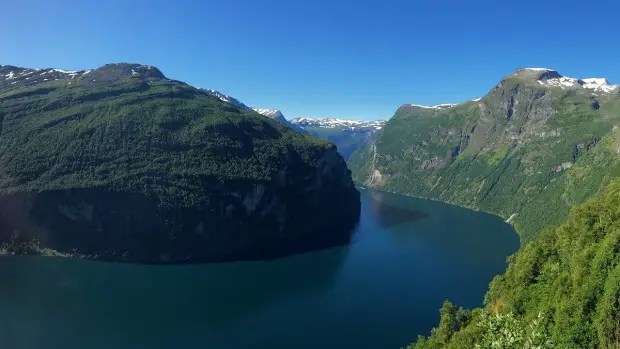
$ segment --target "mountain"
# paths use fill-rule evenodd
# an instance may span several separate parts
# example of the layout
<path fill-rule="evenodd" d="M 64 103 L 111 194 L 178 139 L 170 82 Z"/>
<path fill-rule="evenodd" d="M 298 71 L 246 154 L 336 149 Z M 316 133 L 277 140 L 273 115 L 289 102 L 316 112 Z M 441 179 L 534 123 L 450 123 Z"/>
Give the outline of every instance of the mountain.
<path fill-rule="evenodd" d="M 370 135 L 382 127 L 385 122 L 381 120 L 375 121 L 364 121 L 344 120 L 329 118 L 322 119 L 302 117 L 294 119 L 290 121 L 286 119 L 280 110 L 272 109 L 249 107 L 235 98 L 213 89 L 203 89 L 203 91 L 225 102 L 242 109 L 247 110 L 251 110 L 277 121 L 303 134 L 310 134 L 318 138 L 330 141 L 336 144 L 338 152 L 347 160 L 353 152 L 362 145 L 368 142 Z"/>
<path fill-rule="evenodd" d="M 330 141 L 336 144 L 339 152 L 346 160 L 350 157 L 352 153 L 360 147 L 368 143 L 374 133 L 382 128 L 386 122 L 385 120 L 364 121 L 354 120 L 346 120 L 331 118 L 319 118 L 299 117 L 291 120 L 291 123 L 306 130 L 315 137 Z"/>
<path fill-rule="evenodd" d="M 360 199 L 345 163 L 333 145 L 296 132 L 266 117 L 179 81 L 168 79 L 156 67 L 125 63 L 106 65 L 94 70 L 71 71 L 0 66 L 0 247 L 3 252 L 22 254 L 60 254 L 92 259 L 146 263 L 185 263 L 266 258 L 346 243 L 360 212 Z"/>
<path fill-rule="evenodd" d="M 297 131 L 304 134 L 308 134 L 308 131 L 296 124 L 292 123 L 286 119 L 283 115 L 281 111 L 273 109 L 269 109 L 251 108 L 255 111 L 260 114 L 268 117 L 296 130 Z"/>
<path fill-rule="evenodd" d="M 509 266 L 505 274 L 495 278 L 485 299 L 485 307 L 469 311 L 446 302 L 442 308 L 440 324 L 432 330 L 428 338 L 421 337 L 406 349 L 525 348 L 551 349 L 556 348 L 618 348 L 620 341 L 620 232 L 620 181 L 616 179 L 608 185 L 600 196 L 573 209 L 568 219 L 557 228 L 542 231 L 539 238 L 527 244 L 509 260 Z"/>
<path fill-rule="evenodd" d="M 457 104 L 447 104 L 432 106 L 402 105 L 366 147 L 356 152 L 348 162 L 356 180 L 385 190 L 440 200 L 494 213 L 507 218 L 515 227 L 524 240 L 536 236 L 542 227 L 560 224 L 567 216 L 571 207 L 599 193 L 599 189 L 620 173 L 620 87 L 610 84 L 604 79 L 579 79 L 561 76 L 556 70 L 541 68 L 523 68 L 505 77 L 483 97 Z"/>
<path fill-rule="evenodd" d="M 249 107 L 235 98 L 227 95 L 219 91 L 211 89 L 200 89 L 203 91 L 221 100 L 222 101 L 244 110 L 253 111 L 277 121 L 299 132 L 307 134 L 307 131 L 289 122 L 283 115 L 281 111 L 273 109 L 264 109 Z"/>
<path fill-rule="evenodd" d="M 253 109 L 249 107 L 235 98 L 222 93 L 216 90 L 210 89 L 200 89 L 203 91 L 225 102 L 233 105 L 234 106 L 244 110 L 250 110 Z"/>

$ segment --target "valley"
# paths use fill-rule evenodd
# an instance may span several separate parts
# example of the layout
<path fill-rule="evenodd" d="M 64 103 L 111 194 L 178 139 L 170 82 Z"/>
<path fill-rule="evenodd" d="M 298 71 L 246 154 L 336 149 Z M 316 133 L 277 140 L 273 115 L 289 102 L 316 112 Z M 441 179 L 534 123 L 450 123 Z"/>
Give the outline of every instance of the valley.
<path fill-rule="evenodd" d="M 616 155 L 620 146 L 620 89 L 602 79 L 573 79 L 550 69 L 526 68 L 506 76 L 484 96 L 458 104 L 402 105 L 390 120 L 369 121 L 300 117 L 288 120 L 280 110 L 254 108 L 215 90 L 199 89 L 166 77 L 156 68 L 147 65 L 111 64 L 87 72 L 0 66 L 0 92 L 2 127 L 0 163 L 5 170 L 0 178 L 1 241 L 3 254 L 57 256 L 148 264 L 175 264 L 253 260 L 251 267 L 269 280 L 274 267 L 292 264 L 299 252 L 320 264 L 327 247 L 342 251 L 335 269 L 348 265 L 349 273 L 367 272 L 372 255 L 404 259 L 388 262 L 393 271 L 398 263 L 405 265 L 389 281 L 381 278 L 386 271 L 366 276 L 381 284 L 409 278 L 408 273 L 418 273 L 428 283 L 438 283 L 427 271 L 409 267 L 418 263 L 434 265 L 433 275 L 443 268 L 438 265 L 461 255 L 464 250 L 494 252 L 493 260 L 475 262 L 475 269 L 463 270 L 481 287 L 492 282 L 483 303 L 478 297 L 483 291 L 451 293 L 439 285 L 439 297 L 423 309 L 409 296 L 385 295 L 396 286 L 383 288 L 372 296 L 384 308 L 386 299 L 394 298 L 391 316 L 407 302 L 410 314 L 427 313 L 413 333 L 427 333 L 433 324 L 440 324 L 408 347 L 412 349 L 466 348 L 484 342 L 494 328 L 513 328 L 524 344 L 536 329 L 540 348 L 583 346 L 595 342 L 613 344 L 618 316 L 616 308 L 618 259 L 615 225 L 620 219 L 616 211 L 620 161 Z M 309 314 L 304 294 L 314 294 L 314 302 L 334 302 L 349 307 L 347 321 L 362 309 L 361 303 L 333 299 L 325 294 L 354 285 L 329 271 L 326 285 L 317 290 L 313 280 L 285 297 L 266 289 L 257 303 L 289 318 L 275 299 L 293 297 L 296 310 Z M 187 344 L 222 345 L 244 348 L 253 342 L 283 348 L 302 334 L 294 331 L 283 343 L 265 335 L 283 323 L 267 323 L 266 327 L 234 345 L 229 336 L 218 337 L 214 329 L 207 341 L 191 338 Z M 413 341 L 410 330 L 388 321 L 392 338 L 368 334 L 360 343 L 349 337 L 333 337 L 329 343 L 349 347 L 371 342 L 377 347 Z M 517 249 L 506 224 L 514 225 L 523 247 L 509 259 L 508 272 L 493 279 L 506 266 L 498 261 Z M 556 284 L 583 267 L 591 270 L 579 276 L 579 283 L 558 289 Z M 247 315 L 258 320 L 266 315 L 251 306 L 229 319 L 234 322 Z M 238 270 L 217 283 L 247 283 L 246 271 Z M 447 229 L 460 248 L 437 241 Z M 504 220 L 451 206 L 441 201 L 495 214 Z M 421 260 L 411 261 L 407 250 L 420 248 Z M 429 216 L 449 214 L 432 226 L 425 223 Z M 462 231 L 444 224 L 446 220 L 460 219 Z M 187 288 L 203 287 L 188 273 Z M 14 162 L 26 153 L 33 157 L 31 163 Z M 436 200 L 407 199 L 384 191 Z M 17 270 L 29 263 L 11 258 Z M 56 294 L 61 304 L 66 293 L 59 289 Z M 193 314 L 197 321 L 219 322 Z M 45 148 L 39 143 L 52 141 L 57 146 Z M 471 254 L 458 263 L 477 261 Z M 319 341 L 307 344 L 314 348 L 328 343 Z M 124 268 L 118 268 L 118 278 L 126 278 Z M 174 341 L 174 333 L 157 340 Z M 384 233 L 398 240 L 387 244 Z M 125 343 L 119 330 L 115 343 Z M 479 263 L 493 263 L 493 272 Z M 216 310 L 215 304 L 205 303 L 206 309 Z M 85 278 L 75 273 L 72 283 Z M 352 179 L 368 187 L 354 187 Z M 441 308 L 438 318 L 430 311 Z M 263 261 L 284 256 L 273 263 Z M 45 273 L 39 277 L 53 283 Z M 431 251 L 447 249 L 444 255 Z M 575 298 L 563 292 L 582 294 Z M 357 199 L 363 193 L 361 207 Z"/>

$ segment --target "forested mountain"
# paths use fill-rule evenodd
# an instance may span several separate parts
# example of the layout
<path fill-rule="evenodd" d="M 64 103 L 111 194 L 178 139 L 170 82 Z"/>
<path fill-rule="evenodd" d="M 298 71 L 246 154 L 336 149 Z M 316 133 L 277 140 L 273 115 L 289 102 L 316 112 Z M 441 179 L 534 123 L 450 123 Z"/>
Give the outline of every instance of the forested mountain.
<path fill-rule="evenodd" d="M 355 153 L 350 161 L 356 179 L 369 185 L 391 191 L 437 199 L 499 214 L 513 223 L 522 238 L 523 248 L 510 258 L 507 272 L 494 280 L 486 297 L 484 308 L 471 311 L 446 302 L 441 310 L 441 321 L 428 338 L 420 337 L 411 349 L 469 348 L 620 348 L 620 236 L 617 231 L 620 224 L 620 182 L 614 178 L 620 176 L 620 88 L 602 79 L 578 79 L 565 77 L 553 70 L 541 68 L 525 68 L 507 76 L 484 97 L 459 104 L 445 104 L 433 106 L 403 105 L 365 148 Z M 603 195 L 584 204 L 578 205 L 602 192 Z"/>
<path fill-rule="evenodd" d="M 601 196 L 575 208 L 565 223 L 556 228 L 542 231 L 538 239 L 532 241 L 510 259 L 509 267 L 506 273 L 495 278 L 486 297 L 484 309 L 466 310 L 446 302 L 441 310 L 441 322 L 429 338 L 421 338 L 408 349 L 437 349 L 502 348 L 544 349 L 551 348 L 574 349 L 620 349 L 620 180 L 614 180 Z"/>
<path fill-rule="evenodd" d="M 86 258 L 151 263 L 177 263 L 261 258 L 334 245 L 348 241 L 350 229 L 359 216 L 359 197 L 343 159 L 331 144 L 301 134 L 253 111 L 224 101 L 208 92 L 167 78 L 155 67 L 135 64 L 109 64 L 94 70 L 70 71 L 0 66 L 0 243 L 4 252 L 27 254 L 38 253 L 75 255 Z"/>
<path fill-rule="evenodd" d="M 620 158 L 617 154 L 620 148 L 620 88 L 610 84 L 604 79 L 578 79 L 565 77 L 553 70 L 541 68 L 524 68 L 506 76 L 484 97 L 459 104 L 447 104 L 435 106 L 403 105 L 366 147 L 355 153 L 349 161 L 356 180 L 385 190 L 436 199 L 498 214 L 510 220 L 524 239 L 528 239 L 545 226 L 558 224 L 565 219 L 572 205 L 580 203 L 598 193 L 599 189 L 620 173 Z"/>

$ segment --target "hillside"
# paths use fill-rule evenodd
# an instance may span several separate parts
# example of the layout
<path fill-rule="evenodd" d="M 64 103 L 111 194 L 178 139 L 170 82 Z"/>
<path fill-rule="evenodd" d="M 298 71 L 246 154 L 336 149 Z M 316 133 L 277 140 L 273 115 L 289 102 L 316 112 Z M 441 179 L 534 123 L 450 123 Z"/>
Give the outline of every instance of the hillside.
<path fill-rule="evenodd" d="M 319 118 L 300 117 L 290 120 L 290 123 L 306 130 L 315 137 L 333 142 L 337 147 L 340 154 L 347 160 L 356 150 L 369 142 L 373 134 L 381 129 L 385 125 L 386 121 L 382 120 L 367 121 L 355 120 L 347 120 L 331 118 Z"/>
<path fill-rule="evenodd" d="M 179 263 L 263 258 L 334 245 L 348 241 L 350 229 L 359 216 L 359 197 L 343 160 L 332 145 L 301 134 L 253 111 L 221 101 L 219 97 L 181 82 L 168 79 L 156 67 L 133 64 L 109 64 L 94 70 L 70 71 L 0 66 L 0 241 L 4 251 L 23 254 L 36 253 L 68 254 L 86 258 L 149 263 Z"/>
<path fill-rule="evenodd" d="M 219 91 L 212 89 L 200 89 L 208 94 L 217 98 L 224 102 L 228 103 L 243 110 L 254 111 L 262 115 L 266 116 L 287 126 L 290 127 L 299 132 L 307 134 L 307 131 L 300 127 L 296 125 L 289 122 L 283 115 L 281 111 L 274 109 L 265 109 L 259 108 L 249 107 L 237 99 L 231 96 L 225 94 Z"/>
<path fill-rule="evenodd" d="M 555 229 L 542 231 L 538 239 L 529 243 L 511 259 L 507 273 L 494 279 L 485 300 L 485 309 L 470 311 L 445 303 L 441 313 L 441 322 L 429 338 L 419 338 L 409 349 L 523 348 L 602 349 L 616 349 L 620 347 L 620 181 L 614 180 L 603 195 L 574 209 L 565 223 Z"/>
<path fill-rule="evenodd" d="M 617 154 L 620 148 L 620 89 L 603 79 L 577 79 L 565 77 L 553 70 L 541 68 L 520 69 L 504 78 L 485 97 L 459 104 L 447 104 L 435 106 L 402 105 L 369 145 L 356 152 L 349 161 L 355 180 L 390 191 L 440 200 L 498 214 L 510 220 L 525 240 L 535 235 L 543 226 L 560 224 L 566 217 L 571 206 L 595 195 L 611 178 L 620 174 L 620 158 Z"/>
<path fill-rule="evenodd" d="M 305 134 L 309 134 L 308 131 L 298 125 L 293 123 L 286 119 L 280 110 L 270 109 L 252 108 L 253 110 L 262 115 L 266 116 L 283 124 L 301 133 Z"/>

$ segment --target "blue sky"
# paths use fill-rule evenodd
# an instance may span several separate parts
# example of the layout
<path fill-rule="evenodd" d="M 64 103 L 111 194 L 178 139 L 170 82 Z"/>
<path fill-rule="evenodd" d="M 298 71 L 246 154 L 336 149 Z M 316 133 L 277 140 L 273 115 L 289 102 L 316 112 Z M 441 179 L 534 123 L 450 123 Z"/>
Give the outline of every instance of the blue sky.
<path fill-rule="evenodd" d="M 459 102 L 483 95 L 504 76 L 521 67 L 550 67 L 570 77 L 606 77 L 613 83 L 620 83 L 620 30 L 618 24 L 620 5 L 618 1 L 440 1 L 245 0 L 161 1 L 151 0 L 69 1 L 21 0 L 4 3 L 0 25 L 0 63 L 30 67 L 53 67 L 69 69 L 87 69 L 114 62 L 133 62 L 158 66 L 168 77 L 185 81 L 195 86 L 220 90 L 256 107 L 281 109 L 286 117 L 309 116 L 369 119 L 389 118 L 398 106 L 405 103 L 428 104 Z"/>

